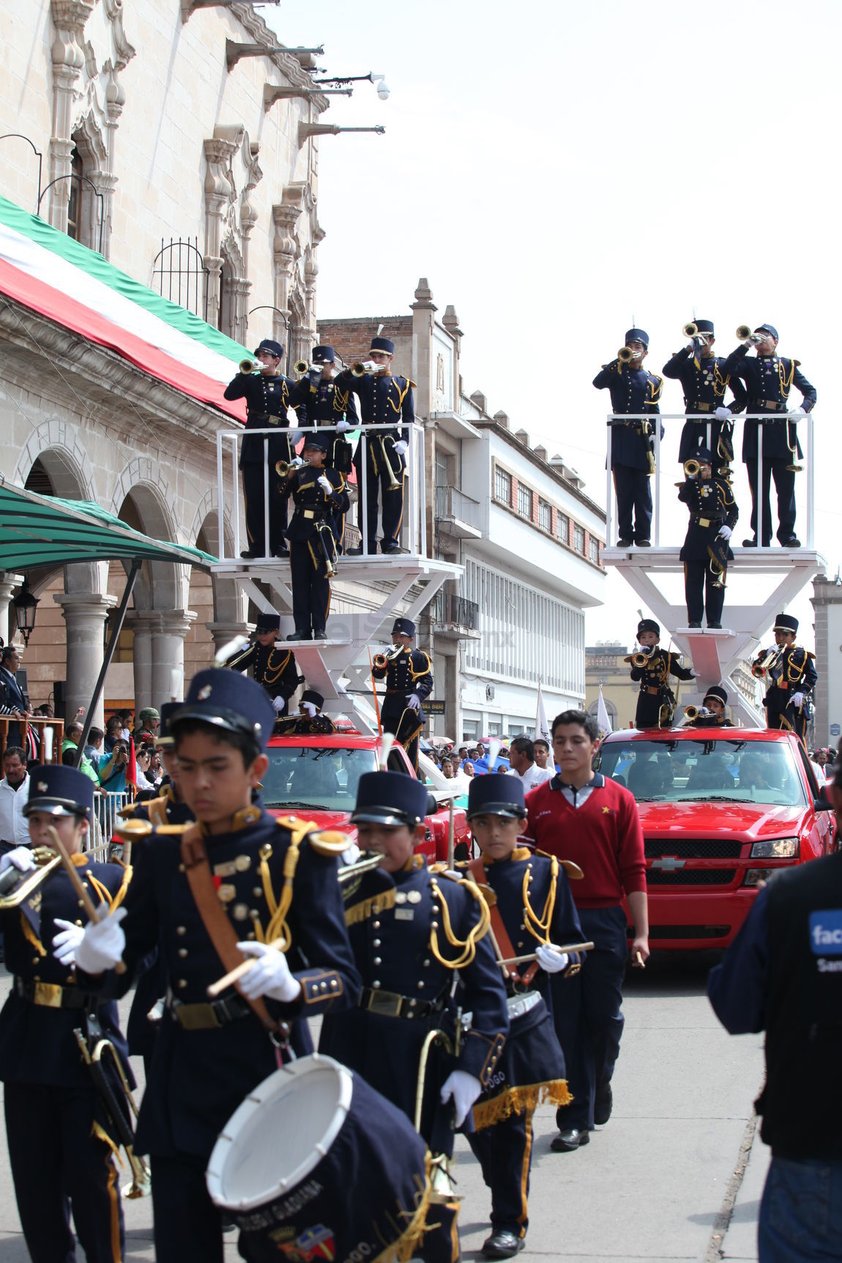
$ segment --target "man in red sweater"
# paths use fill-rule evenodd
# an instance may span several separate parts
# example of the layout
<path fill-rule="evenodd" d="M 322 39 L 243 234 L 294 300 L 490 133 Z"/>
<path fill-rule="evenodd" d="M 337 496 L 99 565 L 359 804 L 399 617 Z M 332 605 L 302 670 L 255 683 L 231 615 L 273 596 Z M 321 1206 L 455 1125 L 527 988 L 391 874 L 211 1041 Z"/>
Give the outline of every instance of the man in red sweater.
<path fill-rule="evenodd" d="M 592 763 L 599 746 L 597 721 L 583 711 L 569 710 L 558 715 L 552 723 L 553 755 L 561 773 L 526 795 L 528 835 L 539 851 L 578 863 L 585 876 L 570 885 L 586 940 L 596 943 L 579 975 L 552 989 L 557 1035 L 564 1051 L 573 1102 L 556 1112 L 559 1132 L 550 1145 L 555 1152 L 571 1152 L 589 1141 L 589 1130 L 608 1121 L 612 1107 L 611 1080 L 623 1030 L 622 987 L 629 951 L 623 898 L 625 894 L 635 929 L 631 951 L 632 963 L 642 968 L 649 955 L 647 902 L 643 834 L 633 794 L 610 779 L 593 772 Z"/>

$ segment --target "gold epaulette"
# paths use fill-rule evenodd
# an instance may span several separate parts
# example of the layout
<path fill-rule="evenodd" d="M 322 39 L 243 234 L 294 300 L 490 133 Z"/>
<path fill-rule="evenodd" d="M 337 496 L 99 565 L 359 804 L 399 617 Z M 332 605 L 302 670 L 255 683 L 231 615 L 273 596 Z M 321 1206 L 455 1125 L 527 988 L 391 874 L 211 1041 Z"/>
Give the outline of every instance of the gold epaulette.
<path fill-rule="evenodd" d="M 125 818 L 134 814 L 137 810 L 140 804 L 136 802 L 126 804 L 120 808 L 117 814 L 121 817 Z"/>
<path fill-rule="evenodd" d="M 407 378 L 408 383 L 411 388 L 417 388 L 417 383 L 412 379 Z"/>
<path fill-rule="evenodd" d="M 147 820 L 133 820 L 129 819 L 117 826 L 114 832 L 114 836 L 117 840 L 135 843 L 146 838 L 153 832 L 153 825 Z"/>
<path fill-rule="evenodd" d="M 167 823 L 157 826 L 153 826 L 154 832 L 161 835 L 180 836 L 196 822 L 194 820 L 186 823 L 174 824 Z"/>
<path fill-rule="evenodd" d="M 311 820 L 306 820 L 294 815 L 276 817 L 276 824 L 289 830 L 292 836 L 291 840 L 296 847 L 300 847 L 301 842 L 312 834 L 320 832 L 315 822 Z M 345 846 L 349 845 L 346 840 Z"/>
<path fill-rule="evenodd" d="M 310 845 L 319 855 L 336 858 L 349 848 L 349 838 L 339 830 L 319 830 L 309 834 L 307 838 Z"/>

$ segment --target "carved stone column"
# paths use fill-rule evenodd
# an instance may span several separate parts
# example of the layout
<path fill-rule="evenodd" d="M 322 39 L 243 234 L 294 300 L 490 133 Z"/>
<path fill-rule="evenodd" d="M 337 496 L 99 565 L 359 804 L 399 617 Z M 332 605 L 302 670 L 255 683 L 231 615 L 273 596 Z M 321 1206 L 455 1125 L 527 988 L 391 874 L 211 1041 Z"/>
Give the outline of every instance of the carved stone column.
<path fill-rule="evenodd" d="M 198 617 L 195 612 L 187 610 L 151 612 L 149 618 L 153 623 L 152 638 L 151 682 L 152 700 L 150 704 L 159 707 L 162 701 L 181 700 L 184 695 L 184 641 L 192 623 Z"/>
<path fill-rule="evenodd" d="M 49 147 L 48 183 L 57 180 L 48 193 L 46 218 L 57 229 L 66 232 L 68 220 L 69 181 L 65 178 L 71 174 L 72 135 L 79 78 L 85 64 L 83 45 L 85 24 L 96 6 L 97 0 L 51 0 L 51 14 L 55 30 L 51 53 L 53 75 L 52 134 Z"/>
<path fill-rule="evenodd" d="M 273 247 L 274 271 L 274 305 L 284 314 L 286 342 L 289 330 L 289 319 L 290 297 L 296 260 L 298 255 L 298 246 L 295 236 L 295 231 L 302 209 L 300 188 L 288 188 L 284 190 L 282 203 L 274 205 L 272 209 L 275 231 Z"/>
<path fill-rule="evenodd" d="M 18 585 L 7 572 L 0 571 L 0 637 L 5 645 L 9 644 L 14 630 L 11 617 L 10 602 L 14 590 Z"/>
<path fill-rule="evenodd" d="M 104 652 L 104 626 L 108 611 L 117 604 L 117 599 L 109 594 L 70 592 L 54 595 L 55 602 L 60 605 L 66 624 L 66 714 L 72 716 L 78 708 L 88 706 L 103 662 Z M 103 702 L 101 696 L 91 719 L 94 724 L 103 727 Z"/>
<path fill-rule="evenodd" d="M 132 658 L 134 673 L 134 697 L 136 709 L 155 704 L 152 691 L 153 633 L 157 624 L 155 614 L 149 612 L 129 611 L 126 617 L 126 625 L 132 628 L 133 636 L 133 645 Z"/>

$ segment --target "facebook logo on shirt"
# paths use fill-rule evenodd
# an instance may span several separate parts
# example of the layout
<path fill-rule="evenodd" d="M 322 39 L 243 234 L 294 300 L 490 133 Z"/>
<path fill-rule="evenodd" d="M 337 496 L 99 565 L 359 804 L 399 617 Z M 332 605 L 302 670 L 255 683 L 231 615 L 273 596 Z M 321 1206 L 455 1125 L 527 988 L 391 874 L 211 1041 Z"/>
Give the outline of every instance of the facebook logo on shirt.
<path fill-rule="evenodd" d="M 810 914 L 809 923 L 810 944 L 813 954 L 817 956 L 837 956 L 842 957 L 842 909 L 817 910 Z"/>

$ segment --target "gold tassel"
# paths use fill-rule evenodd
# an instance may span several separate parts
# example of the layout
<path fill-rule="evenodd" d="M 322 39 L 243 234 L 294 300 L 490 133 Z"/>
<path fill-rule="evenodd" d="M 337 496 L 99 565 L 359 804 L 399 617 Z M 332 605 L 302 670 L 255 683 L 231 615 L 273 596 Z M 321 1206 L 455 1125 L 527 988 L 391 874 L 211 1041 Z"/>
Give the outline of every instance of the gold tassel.
<path fill-rule="evenodd" d="M 47 954 L 46 949 L 35 934 L 26 918 L 20 912 L 20 927 L 25 938 L 33 947 L 40 957 L 45 957 Z"/>
<path fill-rule="evenodd" d="M 387 889 L 377 895 L 359 902 L 345 910 L 345 922 L 347 927 L 364 921 L 374 914 L 387 910 L 395 906 L 396 898 L 396 889 Z"/>
<path fill-rule="evenodd" d="M 431 1157 L 428 1151 L 425 1158 L 425 1172 L 423 1184 L 418 1193 L 416 1206 L 408 1225 L 396 1241 L 374 1258 L 373 1263 L 408 1263 L 414 1256 L 426 1230 L 426 1221 L 431 1199 Z M 402 1213 L 406 1216 L 411 1213 L 407 1211 Z"/>
<path fill-rule="evenodd" d="M 475 1130 L 482 1130 L 504 1120 L 514 1114 L 532 1113 L 540 1104 L 550 1104 L 558 1107 L 565 1106 L 573 1100 L 566 1080 L 555 1080 L 528 1086 L 510 1088 L 490 1099 L 475 1104 L 472 1111 Z"/>

